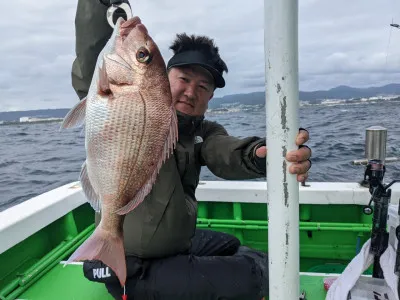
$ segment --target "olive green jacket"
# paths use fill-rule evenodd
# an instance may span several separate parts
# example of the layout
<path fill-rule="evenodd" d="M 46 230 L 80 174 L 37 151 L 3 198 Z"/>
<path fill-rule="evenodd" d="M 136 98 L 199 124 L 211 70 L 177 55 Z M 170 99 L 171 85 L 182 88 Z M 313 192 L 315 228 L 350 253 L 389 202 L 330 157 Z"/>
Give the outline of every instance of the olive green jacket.
<path fill-rule="evenodd" d="M 221 178 L 235 180 L 258 178 L 267 176 L 264 172 L 257 168 L 253 160 L 254 147 L 266 140 L 258 137 L 251 137 L 240 139 L 228 135 L 226 130 L 218 123 L 205 120 L 201 117 L 191 117 L 178 112 L 179 128 L 179 140 L 173 156 L 165 162 L 151 191 L 142 204 L 126 216 L 124 224 L 124 241 L 127 254 L 142 257 L 159 257 L 183 253 L 189 249 L 191 240 L 196 226 L 197 208 L 195 192 L 199 182 L 200 171 L 202 166 L 207 166 L 212 173 Z M 106 21 L 106 13 L 107 7 L 95 0 L 79 0 L 75 22 L 76 28 L 76 57 L 72 67 L 72 85 L 81 100 L 88 92 L 98 55 L 113 31 Z"/>

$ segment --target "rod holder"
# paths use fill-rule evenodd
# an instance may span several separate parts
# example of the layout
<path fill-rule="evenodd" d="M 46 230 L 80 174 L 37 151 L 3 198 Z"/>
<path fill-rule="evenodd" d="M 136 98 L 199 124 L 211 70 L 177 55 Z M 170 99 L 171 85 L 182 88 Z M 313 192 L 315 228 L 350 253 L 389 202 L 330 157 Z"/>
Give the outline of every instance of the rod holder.
<path fill-rule="evenodd" d="M 365 156 L 368 161 L 374 159 L 381 160 L 385 164 L 386 155 L 387 133 L 387 129 L 383 127 L 379 126 L 372 126 L 366 129 L 365 150 Z"/>
<path fill-rule="evenodd" d="M 373 159 L 380 160 L 385 164 L 400 161 L 400 157 L 386 157 L 387 137 L 387 129 L 381 126 L 371 126 L 366 129 L 365 140 L 365 158 L 361 159 L 353 160 L 351 162 L 352 165 L 367 165 L 369 161 Z"/>

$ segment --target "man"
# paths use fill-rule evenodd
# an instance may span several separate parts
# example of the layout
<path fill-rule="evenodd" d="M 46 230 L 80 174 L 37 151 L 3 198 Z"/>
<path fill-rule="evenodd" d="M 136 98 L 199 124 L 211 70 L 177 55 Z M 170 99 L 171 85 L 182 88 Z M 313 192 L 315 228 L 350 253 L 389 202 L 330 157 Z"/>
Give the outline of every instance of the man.
<path fill-rule="evenodd" d="M 220 124 L 204 120 L 204 114 L 216 88 L 222 88 L 226 85 L 222 73 L 229 71 L 212 40 L 207 37 L 179 34 L 171 45 L 174 55 L 168 62 L 167 67 L 173 99 L 176 103 L 179 131 L 179 140 L 173 156 L 165 162 L 151 191 L 142 204 L 126 216 L 124 226 L 124 243 L 127 256 L 127 274 L 126 293 L 136 299 L 260 299 L 268 293 L 267 255 L 240 245 L 239 239 L 226 234 L 196 229 L 197 205 L 195 195 L 201 167 L 206 166 L 218 177 L 237 180 L 266 177 L 266 150 L 265 139 L 255 136 L 241 139 L 230 136 Z M 81 100 L 87 94 L 98 55 L 113 31 L 106 21 L 106 12 L 111 0 L 79 0 L 76 18 L 76 50 L 77 56 L 72 69 L 72 84 Z M 101 272 L 107 278 L 96 278 L 94 269 L 107 267 L 98 261 L 87 261 L 84 265 L 84 272 L 87 279 L 105 283 L 108 290 L 116 299 L 120 299 L 123 292 L 113 271 Z M 290 170 L 300 182 L 306 179 L 310 166 L 311 149 L 305 146 L 288 153 L 288 160 L 295 162 Z M 296 141 L 299 146 L 308 140 L 308 131 L 300 130 Z M 97 225 L 101 216 L 96 215 Z"/>

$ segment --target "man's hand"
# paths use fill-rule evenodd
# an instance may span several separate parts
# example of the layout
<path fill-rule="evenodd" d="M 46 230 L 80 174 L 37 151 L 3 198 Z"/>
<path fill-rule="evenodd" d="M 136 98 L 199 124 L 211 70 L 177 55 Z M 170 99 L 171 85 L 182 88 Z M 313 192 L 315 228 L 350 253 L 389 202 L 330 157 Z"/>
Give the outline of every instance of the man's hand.
<path fill-rule="evenodd" d="M 301 182 L 305 181 L 308 177 L 308 171 L 311 167 L 311 161 L 309 160 L 311 156 L 311 149 L 307 146 L 303 146 L 309 139 L 309 135 L 308 131 L 301 128 L 298 133 L 296 139 L 296 145 L 301 147 L 297 150 L 289 151 L 286 156 L 286 158 L 289 162 L 293 162 L 288 171 L 292 174 L 297 174 L 297 181 Z M 260 158 L 265 158 L 267 154 L 267 150 L 266 146 L 260 146 L 256 151 L 256 156 Z"/>

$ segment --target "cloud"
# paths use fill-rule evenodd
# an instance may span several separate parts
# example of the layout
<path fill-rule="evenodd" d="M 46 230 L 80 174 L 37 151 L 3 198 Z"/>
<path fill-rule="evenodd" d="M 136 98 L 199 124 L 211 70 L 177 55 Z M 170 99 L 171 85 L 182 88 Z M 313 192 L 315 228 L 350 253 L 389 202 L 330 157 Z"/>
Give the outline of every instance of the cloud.
<path fill-rule="evenodd" d="M 393 0 L 378 3 L 372 0 L 334 1 L 329 2 L 321 0 L 300 0 L 299 5 L 299 54 L 300 90 L 326 89 L 343 84 L 359 87 L 383 84 L 400 81 L 400 57 L 399 53 L 400 31 L 389 26 L 392 20 L 400 22 L 400 4 Z M 59 1 L 43 0 L 39 2 L 27 0 L 3 2 L 3 16 L 0 20 L 1 43 L 0 52 L 0 111 L 13 110 L 72 107 L 78 99 L 71 85 L 70 71 L 75 55 L 75 17 L 77 1 Z M 177 33 L 183 32 L 208 35 L 213 37 L 229 69 L 226 79 L 227 87 L 214 93 L 216 97 L 234 93 L 243 93 L 263 90 L 265 82 L 264 47 L 264 0 L 254 0 L 247 2 L 236 0 L 229 1 L 161 0 L 137 0 L 131 2 L 133 13 L 139 15 L 160 48 L 166 61 L 171 57 L 171 52 L 168 48 Z"/>

